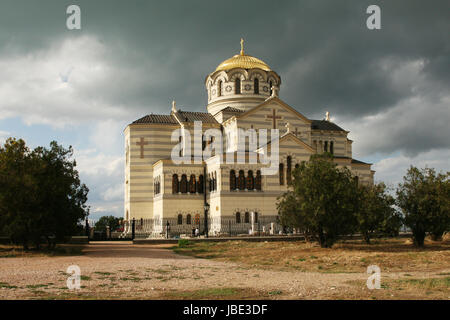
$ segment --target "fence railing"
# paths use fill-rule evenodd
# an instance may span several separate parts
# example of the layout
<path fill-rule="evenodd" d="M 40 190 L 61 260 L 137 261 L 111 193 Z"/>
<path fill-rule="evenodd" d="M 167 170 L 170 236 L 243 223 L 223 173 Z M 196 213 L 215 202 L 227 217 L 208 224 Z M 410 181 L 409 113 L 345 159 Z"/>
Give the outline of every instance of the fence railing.
<path fill-rule="evenodd" d="M 205 218 L 194 218 L 189 223 L 186 221 L 180 221 L 176 218 L 150 219 L 137 219 L 128 221 L 124 221 L 124 231 L 121 237 L 144 238 L 153 237 L 157 238 L 166 237 L 172 238 L 175 237 L 204 235 L 206 227 L 209 236 L 217 236 L 270 235 L 277 235 L 281 233 L 286 232 L 279 223 L 277 216 L 261 216 L 257 218 L 247 219 L 243 218 L 240 222 L 233 217 L 215 217 L 207 218 L 207 225 L 205 225 Z"/>

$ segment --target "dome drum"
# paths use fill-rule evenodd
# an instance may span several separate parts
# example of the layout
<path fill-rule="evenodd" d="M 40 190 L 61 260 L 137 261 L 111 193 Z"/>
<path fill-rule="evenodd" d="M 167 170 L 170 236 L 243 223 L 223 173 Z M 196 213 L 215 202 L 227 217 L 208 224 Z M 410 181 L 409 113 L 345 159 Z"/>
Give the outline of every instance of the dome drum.
<path fill-rule="evenodd" d="M 241 40 L 241 53 L 226 60 L 219 65 L 214 72 L 207 76 L 205 83 L 208 97 L 208 104 L 207 108 L 210 113 L 214 114 L 227 107 L 233 107 L 245 111 L 258 105 L 272 95 L 272 87 L 279 91 L 281 83 L 279 75 L 270 68 L 266 63 L 259 59 L 245 54 L 243 47 L 243 40 Z"/>

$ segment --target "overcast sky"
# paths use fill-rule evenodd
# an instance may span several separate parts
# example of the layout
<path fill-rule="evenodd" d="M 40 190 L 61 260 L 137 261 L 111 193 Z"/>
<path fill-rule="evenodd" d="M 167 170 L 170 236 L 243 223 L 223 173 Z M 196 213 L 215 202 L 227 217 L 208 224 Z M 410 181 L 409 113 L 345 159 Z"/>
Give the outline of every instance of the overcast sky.
<path fill-rule="evenodd" d="M 205 111 L 206 101 L 205 78 L 221 62 L 239 52 L 241 36 L 245 39 L 245 52 L 264 61 L 283 78 L 279 97 L 309 118 L 322 119 L 329 110 L 333 121 L 352 133 L 354 158 L 374 163 L 375 179 L 396 186 L 410 164 L 422 167 L 427 165 L 442 170 L 450 170 L 450 1 L 335 1 L 242 1 L 169 1 L 66 1 L 62 0 L 46 1 L 0 0 L 0 142 L 9 136 L 24 138 L 31 147 L 48 144 L 52 140 L 73 147 L 81 176 L 90 189 L 91 216 L 95 218 L 105 214 L 123 215 L 123 201 L 124 153 L 123 130 L 127 124 L 149 113 L 169 114 L 171 101 L 175 99 L 182 110 Z M 66 26 L 66 9 L 72 3 L 81 7 L 81 30 L 68 30 Z M 377 4 L 381 9 L 381 30 L 370 30 L 366 28 L 367 6 Z"/>

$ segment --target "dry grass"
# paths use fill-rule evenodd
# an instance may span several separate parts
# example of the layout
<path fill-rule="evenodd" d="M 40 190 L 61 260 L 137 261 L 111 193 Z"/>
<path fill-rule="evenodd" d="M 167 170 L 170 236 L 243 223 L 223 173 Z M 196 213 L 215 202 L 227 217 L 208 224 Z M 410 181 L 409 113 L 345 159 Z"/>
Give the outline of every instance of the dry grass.
<path fill-rule="evenodd" d="M 441 242 L 434 242 L 427 240 L 425 248 L 421 249 L 413 247 L 410 240 L 400 239 L 376 240 L 370 246 L 360 241 L 349 241 L 337 243 L 333 248 L 329 249 L 320 248 L 317 244 L 301 242 L 255 242 L 233 241 L 218 243 L 201 243 L 191 244 L 184 248 L 173 248 L 175 252 L 199 258 L 204 258 L 238 263 L 248 270 L 257 269 L 282 271 L 313 272 L 324 274 L 353 274 L 357 275 L 366 274 L 368 265 L 378 265 L 381 269 L 381 290 L 369 290 L 366 285 L 366 280 L 357 279 L 346 281 L 347 288 L 338 286 L 335 290 L 322 290 L 308 297 L 314 299 L 439 299 L 450 300 L 450 239 L 445 239 Z"/>
<path fill-rule="evenodd" d="M 438 242 L 427 242 L 425 248 L 419 249 L 412 246 L 409 240 L 400 239 L 376 240 L 370 246 L 360 241 L 349 241 L 337 243 L 333 248 L 329 249 L 320 248 L 317 244 L 300 242 L 255 242 L 233 241 L 217 243 L 196 243 L 183 248 L 174 248 L 175 252 L 201 258 L 213 259 L 223 261 L 237 262 L 252 267 L 266 269 L 287 270 L 308 271 L 324 273 L 364 273 L 369 265 L 378 265 L 385 272 L 435 272 L 450 267 L 450 241 Z"/>
<path fill-rule="evenodd" d="M 34 249 L 24 250 L 22 246 L 12 245 L 6 245 L 2 244 L 0 247 L 0 258 L 32 257 L 53 256 L 70 256 L 81 255 L 83 247 L 82 245 L 64 244 L 58 244 L 53 250 L 48 250 L 45 246 L 39 251 Z"/>
<path fill-rule="evenodd" d="M 159 247 L 124 245 L 86 245 L 84 255 L 77 256 L 63 255 L 59 257 L 33 252 L 24 252 L 22 257 L 0 258 L 0 298 L 5 299 L 198 299 L 450 299 L 450 244 L 448 240 L 443 242 L 428 242 L 425 249 L 416 249 L 404 240 L 381 240 L 369 246 L 359 241 L 350 241 L 339 243 L 332 249 L 323 249 L 314 244 L 299 242 L 284 242 L 252 243 L 240 241 L 221 243 L 198 243 L 182 248 L 173 248 L 176 252 L 205 259 L 194 259 L 175 254 Z M 66 288 L 67 266 L 75 263 L 82 269 L 81 290 L 73 291 Z M 367 276 L 366 269 L 369 264 L 378 264 L 381 269 L 381 290 L 369 290 L 366 285 Z M 11 253 L 12 248 L 3 248 L 2 254 Z"/>
<path fill-rule="evenodd" d="M 158 297 L 158 299 L 194 300 L 235 300 L 258 299 L 270 299 L 270 295 L 273 293 L 262 293 L 252 289 L 248 288 L 207 288 L 209 289 L 204 289 L 189 291 L 179 291 L 179 290 L 167 292 Z"/>

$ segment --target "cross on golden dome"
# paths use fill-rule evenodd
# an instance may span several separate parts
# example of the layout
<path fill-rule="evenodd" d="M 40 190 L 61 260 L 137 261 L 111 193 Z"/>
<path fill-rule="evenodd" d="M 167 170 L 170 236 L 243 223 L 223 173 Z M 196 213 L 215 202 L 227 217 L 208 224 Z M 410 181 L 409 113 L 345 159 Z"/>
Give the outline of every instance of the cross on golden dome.
<path fill-rule="evenodd" d="M 265 71 L 271 71 L 270 67 L 266 63 L 259 59 L 244 53 L 244 40 L 242 37 L 240 41 L 241 47 L 240 54 L 235 55 L 232 57 L 224 61 L 217 67 L 215 71 L 219 71 L 220 70 L 224 71 L 236 68 L 250 69 L 257 68 L 261 69 Z"/>

